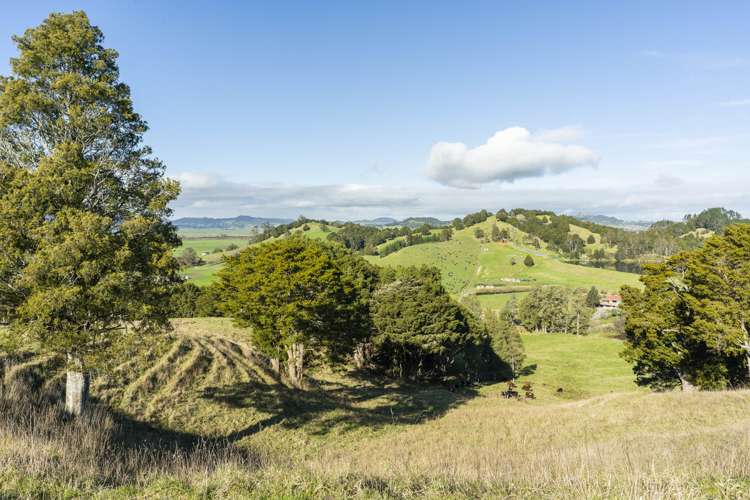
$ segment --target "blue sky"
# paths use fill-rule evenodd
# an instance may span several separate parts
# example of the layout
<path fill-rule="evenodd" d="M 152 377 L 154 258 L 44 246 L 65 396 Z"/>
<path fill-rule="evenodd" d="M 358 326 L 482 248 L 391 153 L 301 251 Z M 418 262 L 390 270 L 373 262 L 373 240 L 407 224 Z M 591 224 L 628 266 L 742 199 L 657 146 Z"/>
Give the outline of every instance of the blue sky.
<path fill-rule="evenodd" d="M 105 44 L 120 51 L 121 78 L 131 86 L 136 108 L 152 126 L 146 140 L 167 166 L 168 174 L 182 181 L 184 194 L 174 205 L 176 215 L 232 216 L 237 214 L 342 218 L 421 215 L 453 216 L 484 208 L 534 207 L 650 219 L 673 217 L 718 204 L 750 213 L 750 32 L 750 3 L 746 2 L 513 2 L 156 2 L 148 1 L 44 2 L 8 2 L 0 19 L 0 73 L 6 74 L 15 49 L 9 37 L 41 22 L 49 12 L 84 9 L 106 35 Z"/>

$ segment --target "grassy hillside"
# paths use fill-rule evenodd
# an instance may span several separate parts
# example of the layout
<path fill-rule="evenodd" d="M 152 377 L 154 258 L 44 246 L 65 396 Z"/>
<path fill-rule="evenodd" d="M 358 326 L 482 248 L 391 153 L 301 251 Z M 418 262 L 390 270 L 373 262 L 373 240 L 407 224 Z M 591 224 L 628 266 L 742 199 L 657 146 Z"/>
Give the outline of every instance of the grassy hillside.
<path fill-rule="evenodd" d="M 232 255 L 249 246 L 248 238 L 206 237 L 194 238 L 187 238 L 183 237 L 182 246 L 175 250 L 175 255 L 180 255 L 184 248 L 192 247 L 207 264 L 191 267 L 182 270 L 182 274 L 195 284 L 203 286 L 211 284 L 215 279 L 216 273 L 222 266 L 223 257 Z M 312 222 L 308 224 L 309 230 L 304 232 L 302 228 L 293 229 L 292 233 L 304 233 L 307 237 L 315 239 L 325 239 L 330 232 L 339 231 L 336 227 L 328 226 L 328 231 L 322 231 L 320 223 Z M 231 243 L 239 246 L 237 250 L 218 253 L 212 253 L 215 248 L 226 249 Z M 203 252 L 211 252 L 207 255 L 202 255 Z"/>
<path fill-rule="evenodd" d="M 573 287 L 587 287 L 596 286 L 603 291 L 615 291 L 625 284 L 639 286 L 637 275 L 609 270 L 580 266 L 563 262 L 553 253 L 544 248 L 534 249 L 523 245 L 523 233 L 509 225 L 497 221 L 498 227 L 509 229 L 513 240 L 506 243 L 483 243 L 473 236 L 476 227 L 480 227 L 488 235 L 494 222 L 493 216 L 483 223 L 455 232 L 453 240 L 439 243 L 430 243 L 408 247 L 385 257 L 367 257 L 370 261 L 379 265 L 393 266 L 402 265 L 434 265 L 441 269 L 445 286 L 454 296 L 473 288 L 478 284 L 494 284 L 511 286 L 521 284 L 532 285 L 559 285 Z M 526 255 L 532 255 L 536 265 L 528 267 L 522 263 Z M 506 299 L 481 297 L 485 303 L 504 303 Z"/>
<path fill-rule="evenodd" d="M 638 285 L 637 276 L 611 270 L 586 267 L 562 262 L 557 254 L 547 251 L 543 243 L 540 249 L 530 248 L 524 244 L 525 234 L 508 224 L 495 221 L 493 216 L 484 222 L 455 232 L 452 241 L 416 245 L 402 249 L 385 257 L 367 256 L 371 263 L 384 266 L 411 265 L 429 265 L 438 267 L 442 273 L 445 286 L 453 296 L 471 292 L 477 284 L 513 285 L 516 279 L 528 286 L 543 285 L 560 285 L 574 287 L 589 287 L 593 285 L 604 291 L 617 291 L 623 284 Z M 225 252 L 200 256 L 209 264 L 184 269 L 182 273 L 198 285 L 210 284 L 215 278 L 222 257 L 231 253 Z M 211 252 L 216 248 L 226 248 L 231 242 L 242 248 L 247 247 L 247 240 L 239 238 L 194 238 L 183 240 L 183 247 L 193 247 L 198 253 Z M 480 227 L 489 235 L 493 222 L 511 234 L 511 241 L 506 243 L 483 243 L 474 236 L 475 228 Z M 308 232 L 298 228 L 292 232 L 303 233 L 310 238 L 323 239 L 338 228 L 328 226 L 329 232 L 322 231 L 319 223 L 310 222 Z M 485 304 L 504 304 L 509 298 L 481 297 Z M 530 268 L 522 265 L 526 254 L 532 254 L 536 265 Z M 589 234 L 585 228 L 576 228 L 585 239 Z"/>
<path fill-rule="evenodd" d="M 533 381 L 538 399 L 529 402 L 501 399 L 504 383 L 452 391 L 436 386 L 417 386 L 318 370 L 308 392 L 292 391 L 276 383 L 263 358 L 252 351 L 244 333 L 224 319 L 177 320 L 172 340 L 153 347 L 149 355 L 121 364 L 109 378 L 96 378 L 93 393 L 124 413 L 118 420 L 127 432 L 99 435 L 69 422 L 52 434 L 37 433 L 22 420 L 0 419 L 0 497 L 86 497 L 90 496 L 170 498 L 283 497 L 289 498 L 352 497 L 555 497 L 559 498 L 624 497 L 741 497 L 750 485 L 750 391 L 656 394 L 636 389 L 626 364 L 617 356 L 621 342 L 601 334 L 589 337 L 528 335 L 523 338 L 529 356 L 524 380 Z M 158 439 L 178 448 L 153 458 L 141 447 Z M 199 438 L 207 441 L 188 449 L 181 443 Z M 118 439 L 128 439 L 129 449 L 120 448 Z M 102 464 L 92 459 L 100 452 L 106 459 Z"/>

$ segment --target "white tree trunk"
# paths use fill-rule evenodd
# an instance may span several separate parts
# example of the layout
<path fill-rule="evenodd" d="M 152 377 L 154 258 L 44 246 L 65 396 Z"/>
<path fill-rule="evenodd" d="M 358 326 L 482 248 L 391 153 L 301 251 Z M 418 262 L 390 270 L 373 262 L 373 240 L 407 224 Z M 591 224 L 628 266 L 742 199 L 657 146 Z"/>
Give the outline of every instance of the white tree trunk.
<path fill-rule="evenodd" d="M 79 416 L 84 412 L 89 395 L 89 374 L 81 371 L 68 371 L 66 379 L 66 395 L 65 408 L 67 413 L 73 416 Z"/>
<path fill-rule="evenodd" d="M 287 371 L 290 384 L 296 388 L 302 388 L 302 381 L 304 373 L 304 345 L 298 342 L 291 345 L 287 350 Z"/>
<path fill-rule="evenodd" d="M 355 348 L 354 356 L 353 357 L 356 368 L 361 370 L 365 368 L 369 362 L 370 357 L 371 353 L 371 344 L 363 342 L 363 343 L 358 344 Z"/>
<path fill-rule="evenodd" d="M 678 371 L 678 376 L 680 380 L 681 384 L 681 388 L 683 392 L 694 392 L 697 388 L 679 372 Z"/>
<path fill-rule="evenodd" d="M 277 380 L 281 381 L 281 362 L 279 359 L 275 358 L 271 358 L 270 362 L 272 370 Z"/>

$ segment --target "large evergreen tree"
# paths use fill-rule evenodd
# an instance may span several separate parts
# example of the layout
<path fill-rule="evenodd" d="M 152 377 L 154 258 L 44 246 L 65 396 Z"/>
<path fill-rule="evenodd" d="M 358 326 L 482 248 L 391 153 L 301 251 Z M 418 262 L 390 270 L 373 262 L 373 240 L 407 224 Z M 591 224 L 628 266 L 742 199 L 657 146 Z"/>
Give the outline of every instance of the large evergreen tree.
<path fill-rule="evenodd" d="M 82 12 L 50 15 L 41 25 L 13 38 L 20 54 L 11 61 L 12 75 L 0 78 L 0 274 L 0 306 L 10 314 L 9 344 L 36 344 L 44 351 L 68 357 L 67 409 L 72 413 L 80 413 L 87 397 L 88 368 L 104 360 L 127 339 L 144 339 L 168 326 L 163 305 L 177 277 L 172 250 L 179 242 L 174 227 L 166 220 L 170 213 L 167 204 L 179 194 L 177 184 L 164 178 L 164 167 L 141 142 L 147 125 L 133 109 L 128 87 L 119 80 L 116 51 L 102 47 L 103 33 Z"/>
<path fill-rule="evenodd" d="M 430 267 L 385 269 L 382 274 L 383 283 L 374 296 L 372 308 L 373 321 L 376 331 L 373 340 L 376 364 L 388 374 L 404 378 L 433 379 L 451 375 L 476 379 L 487 367 L 490 353 L 489 339 L 479 321 L 471 312 L 454 301 L 443 288 L 439 271 Z"/>
<path fill-rule="evenodd" d="M 676 255 L 660 265 L 647 267 L 642 280 L 646 288 L 642 291 L 627 287 L 623 289 L 624 309 L 626 316 L 625 331 L 628 344 L 624 357 L 634 363 L 634 371 L 641 382 L 658 388 L 680 383 L 685 390 L 696 386 L 703 388 L 718 388 L 747 383 L 750 379 L 750 342 L 748 328 L 750 321 L 750 225 L 727 226 L 724 236 L 711 237 L 701 249 Z"/>
<path fill-rule="evenodd" d="M 248 248 L 228 259 L 225 267 L 220 272 L 221 285 L 225 310 L 239 326 L 250 327 L 253 344 L 280 365 L 284 360 L 289 382 L 295 387 L 302 388 L 306 363 L 312 355 L 322 355 L 334 362 L 351 353 L 356 345 L 368 337 L 370 333 L 367 295 L 375 280 L 375 272 L 362 258 L 354 255 L 342 248 L 294 235 Z"/>

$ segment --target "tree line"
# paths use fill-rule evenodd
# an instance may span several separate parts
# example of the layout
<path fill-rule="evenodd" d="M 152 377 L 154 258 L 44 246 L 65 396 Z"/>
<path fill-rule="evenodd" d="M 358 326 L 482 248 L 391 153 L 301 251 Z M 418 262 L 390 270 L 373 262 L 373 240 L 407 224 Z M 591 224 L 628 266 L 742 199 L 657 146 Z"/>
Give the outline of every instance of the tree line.
<path fill-rule="evenodd" d="M 228 259 L 214 288 L 220 311 L 248 330 L 254 345 L 272 359 L 275 367 L 293 386 L 302 387 L 304 372 L 311 363 L 324 362 L 335 365 L 351 362 L 359 368 L 395 377 L 419 380 L 452 380 L 458 384 L 512 376 L 508 367 L 519 364 L 517 355 L 512 363 L 500 357 L 504 340 L 482 317 L 451 299 L 442 284 L 439 270 L 430 267 L 376 268 L 350 249 L 338 245 L 294 235 L 255 247 L 251 247 Z"/>
<path fill-rule="evenodd" d="M 577 260 L 584 256 L 597 260 L 608 259 L 606 252 L 602 248 L 586 253 L 586 245 L 595 243 L 596 239 L 584 241 L 580 236 L 570 233 L 570 224 L 582 227 L 600 235 L 601 242 L 605 247 L 616 248 L 614 258 L 618 261 L 636 260 L 646 258 L 665 258 L 680 252 L 696 249 L 703 244 L 703 238 L 692 233 L 700 229 L 721 233 L 730 224 L 747 222 L 738 212 L 721 208 L 709 208 L 697 214 L 687 214 L 681 222 L 663 221 L 654 223 L 649 229 L 642 231 L 630 231 L 581 220 L 565 215 L 558 215 L 550 211 L 519 209 L 507 211 L 503 209 L 496 213 L 496 218 L 546 242 L 551 249 L 558 251 L 569 258 Z"/>

